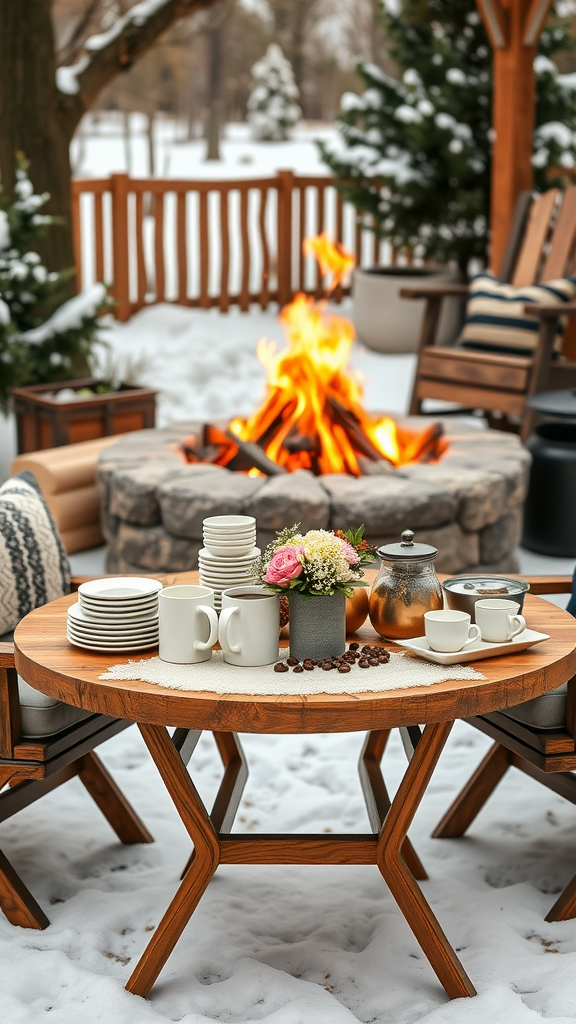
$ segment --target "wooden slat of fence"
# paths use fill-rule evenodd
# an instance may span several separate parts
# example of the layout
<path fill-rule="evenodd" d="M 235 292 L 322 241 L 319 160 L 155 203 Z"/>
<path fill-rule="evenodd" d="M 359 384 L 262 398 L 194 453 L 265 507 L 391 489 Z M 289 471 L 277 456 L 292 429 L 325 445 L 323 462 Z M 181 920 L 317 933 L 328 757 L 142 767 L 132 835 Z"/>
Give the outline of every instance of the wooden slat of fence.
<path fill-rule="evenodd" d="M 188 263 L 187 260 L 187 227 L 186 204 L 186 192 L 180 191 L 177 194 L 176 226 L 177 234 L 178 300 L 179 304 L 185 305 L 187 300 Z"/>
<path fill-rule="evenodd" d="M 317 190 L 316 230 L 317 235 L 323 234 L 324 228 L 324 220 L 325 212 L 324 208 L 325 202 L 325 189 L 323 185 L 318 185 Z M 323 293 L 323 277 L 317 260 L 315 263 L 315 297 L 320 298 Z"/>
<path fill-rule="evenodd" d="M 362 260 L 362 226 L 358 218 L 355 225 L 354 244 L 354 253 L 357 266 L 361 266 Z"/>
<path fill-rule="evenodd" d="M 240 307 L 241 311 L 248 311 L 250 302 L 249 290 L 250 270 L 250 246 L 248 222 L 249 192 L 247 187 L 240 188 L 240 216 L 242 259 L 242 267 L 240 297 Z"/>
<path fill-rule="evenodd" d="M 94 194 L 94 242 L 95 272 L 96 280 L 100 282 L 104 280 L 104 251 L 103 228 L 103 203 L 102 199 L 103 193 L 99 192 Z"/>
<path fill-rule="evenodd" d="M 341 197 L 339 193 L 336 193 L 335 224 L 335 241 L 342 243 L 343 239 L 343 211 L 344 205 Z M 333 301 L 341 304 L 343 296 L 343 289 L 341 284 L 339 284 L 334 291 L 332 297 Z"/>
<path fill-rule="evenodd" d="M 266 216 L 269 190 L 266 188 L 260 191 L 260 201 L 259 220 L 260 240 L 262 252 L 262 282 L 260 296 L 260 306 L 264 311 L 269 303 L 269 289 L 270 257 L 269 248 L 266 230 Z"/>
<path fill-rule="evenodd" d="M 165 299 L 165 266 L 164 243 L 164 199 L 165 193 L 157 191 L 154 195 L 154 217 L 155 221 L 154 240 L 155 282 L 156 302 L 163 302 Z"/>
<path fill-rule="evenodd" d="M 230 245 L 229 230 L 229 191 L 223 188 L 220 192 L 220 223 L 221 245 L 221 266 L 219 307 L 222 312 L 227 312 L 230 304 L 229 285 Z"/>
<path fill-rule="evenodd" d="M 112 195 L 112 215 L 114 228 L 112 237 L 113 259 L 113 286 L 112 293 L 116 301 L 115 313 L 118 320 L 125 321 L 129 318 L 131 311 L 129 292 L 129 259 L 128 236 L 128 194 L 129 180 L 127 174 L 113 174 L 110 179 L 110 184 Z"/>
<path fill-rule="evenodd" d="M 136 242 L 137 286 L 137 304 L 138 308 L 142 308 L 145 303 L 147 288 L 147 277 L 144 250 L 144 224 L 143 207 L 144 197 L 142 192 L 137 192 L 135 196 L 135 224 Z"/>
<path fill-rule="evenodd" d="M 307 194 L 305 186 L 299 187 L 299 220 L 297 241 L 298 245 L 298 283 L 297 288 L 301 291 L 305 291 L 305 259 L 303 243 L 306 232 L 306 206 Z"/>
<path fill-rule="evenodd" d="M 200 304 L 201 308 L 209 308 L 209 302 L 208 286 L 209 268 L 208 216 L 208 191 L 202 190 L 199 196 L 200 211 L 199 212 L 199 256 L 200 278 Z"/>

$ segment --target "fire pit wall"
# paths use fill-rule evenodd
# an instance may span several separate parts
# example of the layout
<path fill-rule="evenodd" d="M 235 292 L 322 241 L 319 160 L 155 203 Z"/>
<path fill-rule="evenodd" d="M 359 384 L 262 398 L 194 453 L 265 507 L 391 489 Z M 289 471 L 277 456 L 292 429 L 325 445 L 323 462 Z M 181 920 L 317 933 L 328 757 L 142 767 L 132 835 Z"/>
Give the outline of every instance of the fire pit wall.
<path fill-rule="evenodd" d="M 196 568 L 204 518 L 209 515 L 247 513 L 257 517 L 259 544 L 263 548 L 283 526 L 299 521 L 303 528 L 345 528 L 365 523 L 367 538 L 375 545 L 397 539 L 404 528 L 414 529 L 419 540 L 438 547 L 437 569 L 444 572 L 459 573 L 472 570 L 506 572 L 517 571 L 515 551 L 521 535 L 522 505 L 526 492 L 530 456 L 515 435 L 492 431 L 483 431 L 451 419 L 444 422 L 450 448 L 438 463 L 410 465 L 386 474 L 357 478 L 339 475 L 316 477 L 305 471 L 268 478 L 252 477 L 207 464 L 185 464 L 175 448 L 184 437 L 198 429 L 198 424 L 182 423 L 160 430 L 146 430 L 126 435 L 100 455 L 98 473 L 104 534 L 109 545 L 106 570 L 117 573 L 179 571 Z"/>

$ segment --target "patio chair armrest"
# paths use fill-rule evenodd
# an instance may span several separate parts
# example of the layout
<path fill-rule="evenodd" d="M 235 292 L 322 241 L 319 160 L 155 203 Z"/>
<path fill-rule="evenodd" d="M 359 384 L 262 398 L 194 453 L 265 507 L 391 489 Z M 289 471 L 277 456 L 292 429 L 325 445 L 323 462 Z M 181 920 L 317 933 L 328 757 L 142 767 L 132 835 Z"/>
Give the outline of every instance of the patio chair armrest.
<path fill-rule="evenodd" d="M 433 286 L 423 287 L 402 288 L 399 293 L 402 298 L 411 299 L 428 299 L 454 297 L 464 297 L 469 294 L 469 285 L 461 284 L 463 285 L 451 285 L 432 287 Z"/>
<path fill-rule="evenodd" d="M 7 642 L 0 642 L 0 669 L 15 668 L 14 657 L 14 645 L 12 641 Z"/>
<path fill-rule="evenodd" d="M 20 711 L 18 689 L 18 679 L 14 663 L 14 646 L 12 642 L 1 642 L 0 647 L 0 758 L 9 759 L 13 758 L 13 750 L 20 737 Z"/>
<path fill-rule="evenodd" d="M 576 315 L 576 304 L 572 303 L 564 303 L 566 304 L 550 305 L 526 304 L 524 307 L 524 314 L 530 316 L 544 320 L 551 320 L 559 318 L 566 315 L 571 316 Z"/>

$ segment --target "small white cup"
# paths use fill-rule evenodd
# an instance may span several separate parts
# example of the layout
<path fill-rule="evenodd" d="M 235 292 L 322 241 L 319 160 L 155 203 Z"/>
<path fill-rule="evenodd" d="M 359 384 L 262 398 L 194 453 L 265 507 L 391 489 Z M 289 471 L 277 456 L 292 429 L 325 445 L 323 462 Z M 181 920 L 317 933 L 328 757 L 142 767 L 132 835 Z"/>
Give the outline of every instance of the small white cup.
<path fill-rule="evenodd" d="M 469 613 L 452 610 L 439 610 L 425 613 L 424 617 L 426 638 L 431 649 L 438 652 L 447 653 L 458 652 L 471 643 L 480 639 L 481 635 L 480 627 L 471 623 L 471 617 Z"/>
<path fill-rule="evenodd" d="M 234 665 L 249 667 L 269 664 L 278 660 L 279 624 L 279 597 L 259 585 L 232 587 L 222 592 L 222 609 L 219 622 L 219 641 L 222 648 L 224 661 Z"/>
<path fill-rule="evenodd" d="M 475 615 L 476 621 L 480 627 L 483 640 L 489 642 L 507 642 L 520 633 L 526 628 L 525 618 L 519 614 L 519 606 L 515 601 L 496 599 L 483 599 L 475 603 Z"/>
<path fill-rule="evenodd" d="M 212 653 L 211 649 L 218 640 L 218 617 L 214 607 L 214 591 L 208 587 L 182 584 L 167 587 L 159 592 L 159 656 L 161 660 L 179 664 L 193 664 L 210 660 Z"/>

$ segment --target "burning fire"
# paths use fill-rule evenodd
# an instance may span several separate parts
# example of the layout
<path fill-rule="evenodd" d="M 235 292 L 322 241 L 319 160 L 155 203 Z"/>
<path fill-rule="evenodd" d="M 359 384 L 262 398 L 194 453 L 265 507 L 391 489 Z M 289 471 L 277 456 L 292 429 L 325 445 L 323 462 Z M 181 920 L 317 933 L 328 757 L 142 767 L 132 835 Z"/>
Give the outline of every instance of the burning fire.
<path fill-rule="evenodd" d="M 300 469 L 312 470 L 317 475 L 341 473 L 359 476 L 366 472 L 366 464 L 385 461 L 394 467 L 420 460 L 440 457 L 446 446 L 437 424 L 417 432 L 397 423 L 390 417 L 373 418 L 362 406 L 363 389 L 359 376 L 347 369 L 355 330 L 350 320 L 327 312 L 326 301 L 318 301 L 303 294 L 298 294 L 279 316 L 286 335 L 287 348 L 278 353 L 275 343 L 263 337 L 258 344 L 257 353 L 267 372 L 267 390 L 262 404 L 248 420 L 234 419 L 227 433 L 209 426 L 205 440 L 214 450 L 212 460 L 221 465 L 237 464 L 237 457 L 243 442 L 255 443 L 276 466 L 290 472 Z M 354 264 L 354 257 L 338 244 L 331 244 L 325 234 L 305 241 L 305 251 L 316 255 L 323 274 L 332 273 L 332 291 Z M 185 444 L 188 455 L 195 449 Z M 261 466 L 250 472 L 260 472 Z"/>

